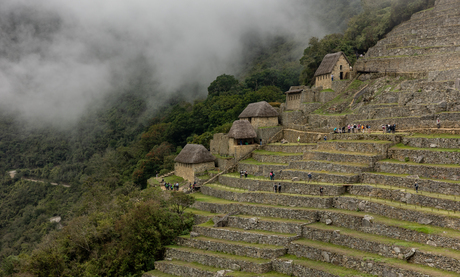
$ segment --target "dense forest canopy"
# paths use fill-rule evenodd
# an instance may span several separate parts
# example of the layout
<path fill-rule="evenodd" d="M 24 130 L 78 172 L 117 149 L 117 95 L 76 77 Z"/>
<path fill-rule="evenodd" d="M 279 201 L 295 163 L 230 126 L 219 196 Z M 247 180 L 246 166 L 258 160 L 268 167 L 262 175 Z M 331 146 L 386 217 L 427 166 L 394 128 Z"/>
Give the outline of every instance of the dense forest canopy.
<path fill-rule="evenodd" d="M 130 85 L 122 87 L 86 108 L 84 115 L 74 124 L 70 124 L 64 128 L 46 125 L 33 128 L 18 112 L 0 111 L 0 261 L 0 276 L 127 276 L 139 276 L 141 272 L 151 269 L 154 258 L 159 258 L 160 250 L 176 236 L 187 233 L 192 223 L 190 216 L 180 212 L 193 201 L 183 194 L 169 194 L 147 186 L 147 179 L 157 174 L 172 171 L 174 158 L 186 143 L 199 143 L 208 147 L 213 134 L 228 132 L 232 123 L 249 103 L 260 101 L 279 103 L 286 101 L 284 93 L 291 85 L 310 84 L 315 71 L 325 54 L 342 50 L 354 62 L 356 53 L 365 52 L 396 25 L 409 18 L 412 13 L 433 6 L 433 0 L 393 1 L 324 0 L 297 2 L 311 4 L 318 16 L 314 19 L 329 34 L 320 39 L 302 34 L 296 36 L 275 34 L 267 39 L 255 35 L 245 39 L 241 59 L 245 61 L 235 72 L 219 73 L 203 92 L 199 85 L 172 90 L 166 94 L 160 93 L 146 72 L 152 70 L 139 61 L 141 74 L 130 75 Z M 154 109 L 146 96 L 152 94 L 162 98 Z M 12 179 L 8 174 L 9 170 L 17 170 L 16 176 Z M 56 216 L 63 218 L 60 223 L 49 221 Z M 66 186 L 52 186 L 47 182 L 55 182 Z M 46 183 L 33 182 L 29 179 L 42 180 Z M 196 94 L 206 97 L 190 97 Z"/>

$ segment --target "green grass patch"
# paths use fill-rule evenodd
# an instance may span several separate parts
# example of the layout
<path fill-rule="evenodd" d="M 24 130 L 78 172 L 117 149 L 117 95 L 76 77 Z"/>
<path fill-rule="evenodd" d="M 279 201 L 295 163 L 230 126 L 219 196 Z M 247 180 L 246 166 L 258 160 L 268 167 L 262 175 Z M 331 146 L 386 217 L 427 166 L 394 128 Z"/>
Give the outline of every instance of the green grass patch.
<path fill-rule="evenodd" d="M 285 247 L 281 246 L 280 246 L 264 244 L 251 243 L 240 241 L 231 241 L 203 236 L 197 236 L 199 237 L 194 237 L 195 240 L 210 241 L 218 243 L 221 243 L 233 245 L 238 245 L 242 246 L 251 247 L 262 249 L 271 249 L 275 250 L 278 249 L 282 249 Z M 186 235 L 188 236 L 180 236 L 183 238 L 190 239 L 190 235 Z"/>
<path fill-rule="evenodd" d="M 148 185 L 153 186 L 159 186 L 160 184 L 161 183 L 157 180 L 155 179 L 157 178 L 153 177 L 147 180 Z"/>
<path fill-rule="evenodd" d="M 334 90 L 330 89 L 325 89 L 323 90 L 319 91 L 321 92 L 336 92 Z"/>
<path fill-rule="evenodd" d="M 456 168 L 460 168 L 460 165 L 454 164 L 431 164 L 423 163 L 409 162 L 411 161 L 406 162 L 393 159 L 385 159 L 378 162 L 392 163 L 403 164 L 406 164 L 418 166 L 426 166 L 439 167 Z"/>
<path fill-rule="evenodd" d="M 399 149 L 414 150 L 426 151 L 439 152 L 460 152 L 460 149 L 442 148 L 419 148 L 415 147 L 407 146 L 402 143 L 399 143 L 392 147 L 393 148 Z"/>
<path fill-rule="evenodd" d="M 198 176 L 198 179 L 202 180 L 206 180 L 211 178 L 207 173 L 206 175 Z"/>
<path fill-rule="evenodd" d="M 288 163 L 264 163 L 256 160 L 252 158 L 242 161 L 239 162 L 243 164 L 258 165 L 273 165 L 288 166 Z"/>
<path fill-rule="evenodd" d="M 435 139 L 439 138 L 450 139 L 460 139 L 460 135 L 444 134 L 432 134 L 434 135 L 422 134 L 417 133 L 413 135 L 408 138 L 422 138 Z"/>
<path fill-rule="evenodd" d="M 279 152 L 275 152 L 263 150 L 256 150 L 252 152 L 255 154 L 263 155 L 278 156 L 301 156 L 304 154 L 302 153 L 295 153 Z"/>
<path fill-rule="evenodd" d="M 223 156 L 215 154 L 213 154 L 214 157 L 220 159 L 231 159 L 234 157 L 232 156 Z"/>
<path fill-rule="evenodd" d="M 183 183 L 185 180 L 181 177 L 174 175 L 167 177 L 164 178 L 165 182 L 170 183 Z"/>
<path fill-rule="evenodd" d="M 346 91 L 350 91 L 359 89 L 364 83 L 365 82 L 358 80 L 360 79 L 355 79 L 348 87 L 346 90 Z"/>

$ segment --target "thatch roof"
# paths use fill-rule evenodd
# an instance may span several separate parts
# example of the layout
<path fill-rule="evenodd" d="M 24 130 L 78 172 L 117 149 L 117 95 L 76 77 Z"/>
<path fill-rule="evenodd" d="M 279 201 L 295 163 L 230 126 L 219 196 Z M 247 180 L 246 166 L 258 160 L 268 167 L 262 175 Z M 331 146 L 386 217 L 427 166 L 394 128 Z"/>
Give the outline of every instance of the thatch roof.
<path fill-rule="evenodd" d="M 174 161 L 176 162 L 188 164 L 196 164 L 203 163 L 212 162 L 216 159 L 215 158 L 203 145 L 197 144 L 187 144 L 182 150 L 178 156 L 176 157 Z"/>
<path fill-rule="evenodd" d="M 304 90 L 302 89 L 299 89 L 295 90 L 290 90 L 284 93 L 289 94 L 296 93 L 300 93 Z"/>
<path fill-rule="evenodd" d="M 334 67 L 338 61 L 341 55 L 343 55 L 349 64 L 350 64 L 349 60 L 343 52 L 338 52 L 331 54 L 327 54 L 322 61 L 322 62 L 315 73 L 314 77 L 331 73 Z"/>
<path fill-rule="evenodd" d="M 257 135 L 253 127 L 248 120 L 238 120 L 233 123 L 233 124 L 228 134 L 228 137 L 236 139 L 248 139 L 255 138 L 258 136 Z"/>
<path fill-rule="evenodd" d="M 260 101 L 262 102 L 253 103 L 249 104 L 246 108 L 239 116 L 239 118 L 245 118 L 264 117 L 278 117 L 279 115 L 277 111 L 268 103 L 265 101 Z"/>

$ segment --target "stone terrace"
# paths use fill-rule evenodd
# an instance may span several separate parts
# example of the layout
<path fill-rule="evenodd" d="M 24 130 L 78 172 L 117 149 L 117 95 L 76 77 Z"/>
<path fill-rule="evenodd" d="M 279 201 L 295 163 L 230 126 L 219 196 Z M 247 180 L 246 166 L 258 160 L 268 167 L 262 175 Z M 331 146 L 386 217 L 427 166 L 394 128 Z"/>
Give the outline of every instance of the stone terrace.
<path fill-rule="evenodd" d="M 241 178 L 238 172 L 221 175 L 216 183 L 203 186 L 200 193 L 193 194 L 197 201 L 189 211 L 195 214 L 195 225 L 191 234 L 178 238 L 177 245 L 166 248 L 165 260 L 155 262 L 156 270 L 143 276 L 381 276 L 458 276 L 460 272 L 460 197 L 460 172 L 458 143 L 460 136 L 448 135 L 411 135 L 403 133 L 399 135 L 359 134 L 338 134 L 335 140 L 321 141 L 315 144 L 271 144 L 253 152 L 252 158 L 238 163 L 238 170 L 247 170 L 250 176 Z M 274 193 L 274 184 L 281 185 L 281 193 Z M 275 181 L 268 178 L 269 171 L 275 171 Z M 416 181 L 420 190 L 413 189 Z M 308 173 L 312 173 L 312 179 L 307 178 Z"/>

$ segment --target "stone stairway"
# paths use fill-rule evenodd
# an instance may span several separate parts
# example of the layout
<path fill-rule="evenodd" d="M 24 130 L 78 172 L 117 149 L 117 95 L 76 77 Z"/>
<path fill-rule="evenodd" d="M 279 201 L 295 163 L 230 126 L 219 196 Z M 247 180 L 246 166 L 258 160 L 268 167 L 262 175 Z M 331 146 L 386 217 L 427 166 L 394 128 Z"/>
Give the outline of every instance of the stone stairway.
<path fill-rule="evenodd" d="M 426 136 L 359 134 L 342 134 L 335 140 L 321 141 L 315 144 L 271 144 L 254 152 L 252 158 L 239 163 L 238 168 L 248 171 L 249 176 L 242 179 L 238 172 L 223 174 L 215 183 L 206 185 L 195 196 L 197 201 L 189 211 L 195 214 L 195 225 L 190 235 L 179 237 L 176 245 L 166 248 L 165 260 L 155 262 L 156 270 L 144 274 L 145 277 L 160 276 L 379 276 L 460 276 L 460 209 L 459 188 L 458 144 L 460 136 Z M 273 193 L 274 184 L 281 185 L 281 193 Z M 269 180 L 268 173 L 275 170 L 275 180 Z M 420 184 L 419 193 L 414 190 L 414 180 Z M 307 172 L 312 172 L 313 180 L 308 181 Z M 320 195 L 319 187 L 323 187 L 323 196 Z"/>

